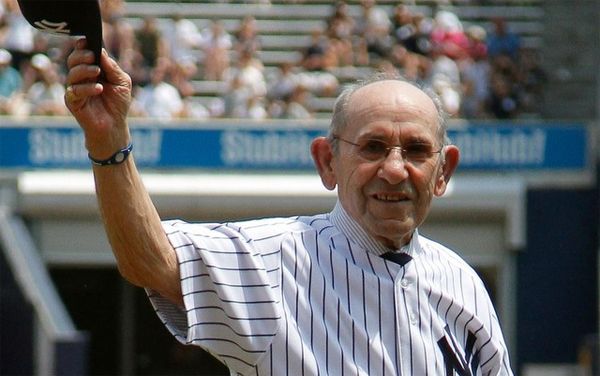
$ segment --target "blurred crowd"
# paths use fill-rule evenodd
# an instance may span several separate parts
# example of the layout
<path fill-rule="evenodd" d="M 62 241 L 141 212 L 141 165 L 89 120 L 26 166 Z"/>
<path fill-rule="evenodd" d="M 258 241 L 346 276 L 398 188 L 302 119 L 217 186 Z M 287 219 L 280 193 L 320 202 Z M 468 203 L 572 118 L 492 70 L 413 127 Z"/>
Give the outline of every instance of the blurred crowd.
<path fill-rule="evenodd" d="M 122 0 L 101 0 L 105 48 L 133 78 L 134 102 L 131 115 L 164 119 L 183 118 L 199 119 L 224 117 L 261 119 L 270 118 L 310 119 L 315 116 L 314 101 L 319 98 L 336 96 L 345 77 L 339 72 L 349 75 L 360 66 L 382 71 L 394 71 L 433 89 L 441 96 L 446 111 L 452 116 L 473 119 L 508 119 L 538 111 L 545 76 L 534 50 L 522 48 L 520 39 L 501 18 L 489 20 L 492 27 L 477 25 L 465 26 L 451 10 L 435 10 L 431 18 L 415 11 L 410 6 L 399 4 L 389 13 L 374 0 L 361 0 L 359 13 L 353 15 L 347 3 L 341 0 L 333 4 L 322 28 L 311 31 L 310 40 L 301 50 L 297 61 L 284 61 L 275 68 L 267 70 L 261 60 L 262 42 L 256 19 L 249 15 L 242 19 L 234 31 L 228 32 L 221 20 L 214 19 L 203 29 L 180 13 L 160 22 L 151 16 L 133 23 L 126 19 Z M 63 102 L 66 57 L 74 40 L 38 32 L 27 24 L 20 13 L 16 0 L 0 0 L 0 113 L 16 116 L 41 115 L 66 115 Z M 196 95 L 212 85 L 215 93 L 207 98 Z"/>

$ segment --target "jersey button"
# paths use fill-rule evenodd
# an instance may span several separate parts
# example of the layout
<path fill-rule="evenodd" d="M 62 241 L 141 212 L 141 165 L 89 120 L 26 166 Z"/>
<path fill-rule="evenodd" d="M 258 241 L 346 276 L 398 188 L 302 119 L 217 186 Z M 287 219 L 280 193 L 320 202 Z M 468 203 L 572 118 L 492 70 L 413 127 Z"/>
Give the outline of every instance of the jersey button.
<path fill-rule="evenodd" d="M 400 283 L 400 284 L 403 289 L 407 289 L 411 284 L 411 281 L 407 278 L 403 278 Z"/>
<path fill-rule="evenodd" d="M 418 316 L 416 314 L 412 313 L 409 318 L 410 324 L 414 326 L 418 324 Z"/>

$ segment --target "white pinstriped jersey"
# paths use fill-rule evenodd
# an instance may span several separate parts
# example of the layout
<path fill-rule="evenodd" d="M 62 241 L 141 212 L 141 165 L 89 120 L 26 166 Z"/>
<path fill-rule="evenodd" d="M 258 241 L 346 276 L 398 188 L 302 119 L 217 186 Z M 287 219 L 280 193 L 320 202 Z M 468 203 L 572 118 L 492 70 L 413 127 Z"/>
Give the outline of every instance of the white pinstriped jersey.
<path fill-rule="evenodd" d="M 227 365 L 234 375 L 512 375 L 507 352 L 497 318 L 484 286 L 474 271 L 452 251 L 415 233 L 409 245 L 402 249 L 414 258 L 403 267 L 378 256 L 389 250 L 368 236 L 344 211 L 339 203 L 331 213 L 309 217 L 279 218 L 224 224 L 190 224 L 179 221 L 164 222 L 164 227 L 177 253 L 185 308 L 178 308 L 149 290 L 150 299 L 167 328 L 183 343 L 201 346 Z"/>

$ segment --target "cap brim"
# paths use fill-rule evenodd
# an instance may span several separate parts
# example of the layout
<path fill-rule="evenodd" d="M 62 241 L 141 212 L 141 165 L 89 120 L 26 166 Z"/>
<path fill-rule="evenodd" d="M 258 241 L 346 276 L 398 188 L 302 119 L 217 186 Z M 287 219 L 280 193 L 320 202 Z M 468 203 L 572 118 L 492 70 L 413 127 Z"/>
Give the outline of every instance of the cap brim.
<path fill-rule="evenodd" d="M 102 24 L 100 10 L 98 0 L 75 0 L 65 1 L 43 0 L 18 0 L 19 5 L 23 15 L 28 22 L 34 27 L 43 31 L 58 34 L 76 36 L 85 36 L 87 41 L 87 48 L 93 51 L 96 57 L 96 62 L 98 62 L 102 46 Z"/>

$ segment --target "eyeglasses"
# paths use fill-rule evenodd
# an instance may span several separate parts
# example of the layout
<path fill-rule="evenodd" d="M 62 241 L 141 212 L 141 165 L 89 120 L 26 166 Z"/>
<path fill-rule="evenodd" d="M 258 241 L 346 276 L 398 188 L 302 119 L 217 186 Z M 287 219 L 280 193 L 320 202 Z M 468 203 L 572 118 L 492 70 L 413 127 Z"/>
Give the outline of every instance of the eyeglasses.
<path fill-rule="evenodd" d="M 441 154 L 443 147 L 438 150 L 433 150 L 433 146 L 427 143 L 418 142 L 410 143 L 404 146 L 396 145 L 390 145 L 381 140 L 373 139 L 369 139 L 356 143 L 344 139 L 338 136 L 333 136 L 333 140 L 339 140 L 355 147 L 358 155 L 359 156 L 367 161 L 376 162 L 386 159 L 392 149 L 397 149 L 400 153 L 404 161 L 414 163 L 422 163 L 430 159 L 436 154 Z"/>

